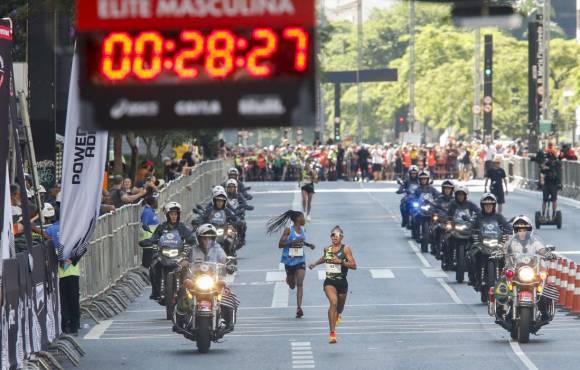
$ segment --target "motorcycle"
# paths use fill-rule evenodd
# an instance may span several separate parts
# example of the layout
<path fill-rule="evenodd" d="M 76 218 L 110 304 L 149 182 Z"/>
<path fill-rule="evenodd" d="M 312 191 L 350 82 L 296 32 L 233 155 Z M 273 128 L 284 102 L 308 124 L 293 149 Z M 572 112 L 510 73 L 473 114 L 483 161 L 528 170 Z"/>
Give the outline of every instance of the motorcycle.
<path fill-rule="evenodd" d="M 430 232 L 431 238 L 431 252 L 437 260 L 442 260 L 442 250 L 443 238 L 445 234 L 445 226 L 447 223 L 447 210 L 439 207 L 437 207 L 434 211 L 431 217 L 431 228 Z"/>
<path fill-rule="evenodd" d="M 450 239 L 448 240 L 447 247 L 448 258 L 452 256 L 451 260 L 455 268 L 456 276 L 456 281 L 459 283 L 463 283 L 467 264 L 466 253 L 470 244 L 472 233 L 471 227 L 472 221 L 469 214 L 465 211 L 460 210 L 455 215 L 450 227 Z"/>
<path fill-rule="evenodd" d="M 432 194 L 424 193 L 418 199 L 420 206 L 414 211 L 414 219 L 413 226 L 415 230 L 416 241 L 421 244 L 421 250 L 423 253 L 427 253 L 431 237 L 431 223 L 434 210 L 433 198 Z"/>
<path fill-rule="evenodd" d="M 232 257 L 236 257 L 236 250 L 239 249 L 239 235 L 236 226 L 228 222 L 227 219 L 225 210 L 214 210 L 209 217 L 209 223 L 216 227 L 217 231 L 217 241 L 222 247 L 226 253 L 227 256 Z M 205 220 L 200 220 L 199 218 L 191 222 L 194 230 Z M 199 205 L 192 211 L 199 215 L 203 215 L 203 208 Z"/>
<path fill-rule="evenodd" d="M 166 307 L 166 318 L 170 320 L 172 307 L 170 298 L 171 294 L 167 294 L 166 288 L 167 288 L 168 275 L 179 267 L 179 263 L 188 253 L 188 247 L 186 247 L 183 240 L 176 229 L 163 233 L 157 244 L 150 268 L 150 276 L 151 284 L 156 284 L 155 289 L 159 294 L 156 300 L 159 304 Z M 139 242 L 140 246 L 145 248 L 150 247 L 154 247 L 154 243 L 147 239 Z"/>
<path fill-rule="evenodd" d="M 400 207 L 402 215 L 407 219 L 403 220 L 408 230 L 411 230 L 414 234 L 412 211 L 418 209 L 420 205 L 419 201 L 414 197 L 415 191 L 420 186 L 416 183 L 412 183 L 407 187 L 405 187 L 405 183 L 400 179 L 397 179 L 397 183 L 398 183 L 400 187 L 397 193 L 400 194 L 406 193 L 401 200 Z M 412 236 L 415 237 L 415 235 Z"/>
<path fill-rule="evenodd" d="M 505 270 L 503 278 L 495 289 L 489 289 L 488 312 L 490 316 L 495 316 L 497 324 L 509 331 L 512 339 L 517 340 L 521 343 L 528 343 L 530 334 L 536 334 L 545 325 L 552 321 L 555 315 L 555 303 L 559 298 L 557 289 L 552 285 L 547 283 L 547 273 L 544 258 L 534 254 L 520 253 L 514 256 L 515 264 Z M 553 246 L 549 248 L 550 250 L 554 250 Z"/>
<path fill-rule="evenodd" d="M 481 303 L 487 303 L 489 294 L 488 295 L 489 287 L 494 287 L 499 273 L 503 267 L 503 258 L 497 252 L 501 250 L 502 243 L 506 241 L 500 226 L 497 222 L 482 222 L 479 233 L 474 243 L 470 252 L 470 264 L 474 267 L 473 286 L 476 291 L 480 293 Z"/>
<path fill-rule="evenodd" d="M 226 273 L 232 273 L 236 270 L 230 263 L 231 257 L 226 265 L 212 262 L 192 262 L 182 272 L 182 284 L 176 284 L 176 304 L 172 318 L 174 331 L 195 342 L 200 353 L 208 353 L 212 342 L 217 342 L 233 329 L 226 327 L 224 316 L 224 297 L 230 292 L 225 286 L 224 280 Z"/>

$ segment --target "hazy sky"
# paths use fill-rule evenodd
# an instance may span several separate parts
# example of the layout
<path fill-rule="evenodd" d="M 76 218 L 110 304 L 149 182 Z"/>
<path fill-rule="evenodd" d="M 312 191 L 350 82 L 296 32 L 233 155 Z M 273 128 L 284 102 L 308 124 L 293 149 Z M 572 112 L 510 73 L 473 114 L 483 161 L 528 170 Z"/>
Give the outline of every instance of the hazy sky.
<path fill-rule="evenodd" d="M 394 0 L 363 0 L 363 9 L 364 7 L 363 13 L 365 18 L 367 17 L 370 10 L 375 7 L 388 7 L 393 4 Z M 330 8 L 339 5 L 347 3 L 351 3 L 355 0 L 325 0 L 326 6 Z"/>

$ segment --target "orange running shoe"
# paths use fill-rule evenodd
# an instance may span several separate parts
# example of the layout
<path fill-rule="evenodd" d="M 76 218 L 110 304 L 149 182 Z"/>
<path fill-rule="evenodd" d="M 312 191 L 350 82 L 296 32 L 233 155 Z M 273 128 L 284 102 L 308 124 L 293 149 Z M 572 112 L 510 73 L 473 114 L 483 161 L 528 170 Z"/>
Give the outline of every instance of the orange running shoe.
<path fill-rule="evenodd" d="M 330 344 L 334 344 L 337 343 L 337 339 L 336 334 L 335 332 L 330 332 L 329 341 Z"/>
<path fill-rule="evenodd" d="M 341 325 L 342 321 L 342 318 L 340 314 L 338 316 L 337 314 L 336 326 L 337 326 Z"/>

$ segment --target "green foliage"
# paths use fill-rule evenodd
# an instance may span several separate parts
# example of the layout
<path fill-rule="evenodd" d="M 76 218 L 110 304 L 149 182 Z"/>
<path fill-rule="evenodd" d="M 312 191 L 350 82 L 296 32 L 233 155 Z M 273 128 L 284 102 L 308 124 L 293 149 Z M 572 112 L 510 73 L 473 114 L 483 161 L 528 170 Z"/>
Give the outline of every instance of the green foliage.
<path fill-rule="evenodd" d="M 454 28 L 450 23 L 448 7 L 417 4 L 416 53 L 416 119 L 434 129 L 453 127 L 456 132 L 471 133 L 473 118 L 472 112 L 474 81 L 474 30 Z M 404 3 L 382 10 L 375 10 L 364 25 L 363 68 L 398 68 L 399 81 L 392 83 L 364 84 L 364 140 L 368 142 L 382 141 L 385 130 L 392 130 L 395 119 L 394 114 L 401 107 L 409 103 L 409 53 L 408 4 Z M 528 41 L 516 38 L 512 33 L 495 29 L 483 29 L 481 42 L 482 68 L 483 64 L 483 35 L 492 34 L 494 38 L 494 127 L 509 136 L 526 134 L 528 91 L 527 83 L 528 63 Z M 559 114 L 558 119 L 569 122 L 575 108 L 580 102 L 580 46 L 573 40 L 552 39 L 551 44 L 550 75 L 552 106 Z M 356 69 L 356 27 L 348 22 L 333 23 L 334 31 L 323 52 L 323 70 L 331 71 Z M 343 136 L 352 135 L 356 137 L 357 94 L 355 85 L 344 85 L 341 98 L 343 129 Z M 323 88 L 329 135 L 333 127 L 334 87 L 326 84 Z M 564 91 L 575 91 L 575 96 L 564 97 Z"/>

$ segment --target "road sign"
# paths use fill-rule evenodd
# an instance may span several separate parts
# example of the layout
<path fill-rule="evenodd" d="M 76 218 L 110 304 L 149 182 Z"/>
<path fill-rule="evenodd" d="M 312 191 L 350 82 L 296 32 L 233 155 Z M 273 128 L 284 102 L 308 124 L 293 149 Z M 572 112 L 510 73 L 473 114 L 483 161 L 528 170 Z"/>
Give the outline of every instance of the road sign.
<path fill-rule="evenodd" d="M 492 105 L 489 105 L 488 104 L 484 105 L 484 109 L 483 107 L 485 113 L 489 113 L 492 112 L 493 108 L 492 109 Z"/>
<path fill-rule="evenodd" d="M 481 113 L 481 106 L 479 105 L 473 105 L 472 110 L 473 114 L 478 115 Z"/>
<path fill-rule="evenodd" d="M 552 121 L 546 120 L 540 120 L 539 127 L 539 131 L 541 134 L 550 133 L 553 131 L 553 125 Z"/>
<path fill-rule="evenodd" d="M 134 2 L 113 0 L 77 0 L 77 27 L 82 71 L 80 83 L 84 114 L 91 124 L 110 129 L 153 129 L 213 127 L 247 127 L 292 125 L 315 126 L 315 79 L 317 67 L 315 57 L 315 0 L 239 1 L 209 0 L 183 1 L 151 0 Z"/>
<path fill-rule="evenodd" d="M 485 104 L 489 104 L 488 105 L 492 103 L 492 98 L 489 96 L 485 96 L 483 100 Z"/>

